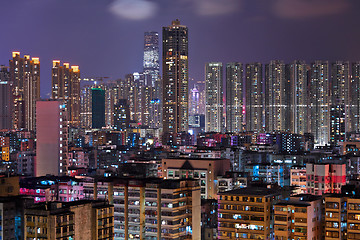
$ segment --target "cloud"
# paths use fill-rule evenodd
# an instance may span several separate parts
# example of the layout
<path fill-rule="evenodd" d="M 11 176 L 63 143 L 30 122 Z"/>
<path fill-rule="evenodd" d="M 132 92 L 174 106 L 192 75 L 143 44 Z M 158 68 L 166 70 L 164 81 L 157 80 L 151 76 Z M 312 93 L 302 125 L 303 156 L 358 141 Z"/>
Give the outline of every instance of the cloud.
<path fill-rule="evenodd" d="M 201 15 L 206 16 L 223 15 L 233 13 L 239 10 L 241 6 L 241 1 L 243 0 L 194 0 L 194 5 L 195 3 L 197 13 Z"/>
<path fill-rule="evenodd" d="M 148 19 L 154 16 L 156 13 L 158 9 L 158 5 L 156 3 L 146 0 L 114 0 L 109 6 L 109 11 L 118 17 L 130 20 L 141 20 Z"/>
<path fill-rule="evenodd" d="M 273 10 L 275 15 L 282 18 L 294 19 L 309 18 L 319 17 L 329 15 L 339 14 L 345 12 L 349 7 L 349 2 L 346 0 L 276 0 L 274 6 Z"/>

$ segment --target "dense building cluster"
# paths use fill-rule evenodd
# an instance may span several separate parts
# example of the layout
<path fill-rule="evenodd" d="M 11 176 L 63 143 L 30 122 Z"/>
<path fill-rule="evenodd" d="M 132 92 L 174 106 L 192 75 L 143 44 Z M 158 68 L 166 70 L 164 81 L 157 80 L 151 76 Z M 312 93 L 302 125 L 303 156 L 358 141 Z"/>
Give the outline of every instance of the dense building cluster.
<path fill-rule="evenodd" d="M 313 239 L 360 239 L 360 233 L 360 118 L 360 63 L 316 61 L 309 64 L 299 60 L 288 64 L 278 60 L 267 63 L 209 62 L 205 64 L 204 80 L 198 81 L 189 78 L 188 28 L 176 20 L 162 30 L 162 60 L 160 56 L 158 32 L 145 32 L 144 37 L 144 50 L 142 70 L 118 79 L 80 77 L 80 67 L 58 60 L 53 61 L 51 75 L 52 84 L 50 99 L 40 99 L 40 60 L 14 51 L 8 65 L 0 67 L 0 239 L 188 239 Z"/>

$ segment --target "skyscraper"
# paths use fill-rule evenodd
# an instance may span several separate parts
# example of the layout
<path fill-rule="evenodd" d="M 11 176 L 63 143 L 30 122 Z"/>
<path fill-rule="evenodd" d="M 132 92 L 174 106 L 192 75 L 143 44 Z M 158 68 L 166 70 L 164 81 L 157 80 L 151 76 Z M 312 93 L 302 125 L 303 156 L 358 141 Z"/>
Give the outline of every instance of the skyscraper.
<path fill-rule="evenodd" d="M 199 90 L 196 85 L 190 91 L 190 100 L 189 98 L 190 104 L 189 111 L 189 115 L 194 115 L 199 114 L 200 110 L 200 95 Z"/>
<path fill-rule="evenodd" d="M 274 131 L 289 131 L 289 120 L 290 106 L 288 101 L 288 97 L 290 96 L 288 79 L 286 77 L 286 73 L 285 64 L 281 61 L 275 60 L 266 65 L 265 72 L 265 112 L 265 120 L 266 130 L 271 132 Z"/>
<path fill-rule="evenodd" d="M 311 118 L 310 122 L 311 128 L 311 132 L 314 136 L 315 144 L 319 145 L 323 145 L 328 144 L 329 140 L 329 123 L 330 119 L 329 108 L 329 99 L 330 101 L 329 92 L 329 82 L 328 61 L 316 61 L 311 64 L 310 86 L 309 88 L 310 97 L 309 95 L 310 105 L 310 114 Z"/>
<path fill-rule="evenodd" d="M 337 61 L 331 64 L 331 87 L 330 91 L 331 97 L 331 104 L 335 104 L 348 105 L 348 101 L 349 85 L 350 81 L 349 80 L 349 62 Z"/>
<path fill-rule="evenodd" d="M 1 65 L 0 68 L 0 129 L 11 129 L 12 127 L 12 96 L 11 87 L 12 83 L 10 81 L 10 75 L 7 67 Z"/>
<path fill-rule="evenodd" d="M 349 99 L 350 107 L 349 109 L 350 123 L 348 127 L 348 130 L 354 132 L 360 132 L 360 62 L 353 62 L 351 68 L 351 75 L 349 91 Z"/>
<path fill-rule="evenodd" d="M 105 90 L 104 90 L 100 88 L 93 88 L 91 89 L 92 95 L 92 128 L 100 128 L 105 127 Z"/>
<path fill-rule="evenodd" d="M 307 82 L 308 78 L 307 79 L 308 73 L 308 66 L 302 61 L 295 61 L 288 67 L 290 68 L 291 100 L 291 118 L 287 121 L 291 120 L 291 125 L 290 130 L 295 133 L 300 134 L 308 133 L 308 86 Z"/>
<path fill-rule="evenodd" d="M 345 140 L 346 126 L 346 121 L 345 106 L 340 104 L 331 104 L 330 107 L 330 144 L 334 145 L 338 145 L 339 142 L 344 142 Z"/>
<path fill-rule="evenodd" d="M 264 131 L 264 102 L 263 79 L 263 69 L 261 63 L 251 63 L 246 65 L 246 95 L 245 100 L 246 106 L 245 110 L 246 120 L 246 131 L 252 131 L 259 132 Z"/>
<path fill-rule="evenodd" d="M 71 68 L 69 63 L 64 63 L 62 67 L 59 60 L 53 60 L 52 75 L 52 99 L 57 100 L 63 101 L 65 105 L 66 111 L 68 115 L 68 120 L 71 125 L 76 126 L 80 125 L 80 71 L 78 66 L 71 66 Z"/>
<path fill-rule="evenodd" d="M 140 124 L 145 124 L 141 121 L 143 120 L 144 110 L 143 108 L 145 104 L 144 105 L 145 101 L 143 94 L 143 89 L 145 86 L 145 77 L 143 73 L 135 72 L 132 74 L 134 78 L 133 86 L 134 86 L 132 97 L 133 97 L 132 101 L 134 101 L 133 107 L 134 105 L 135 107 L 135 120 Z"/>
<path fill-rule="evenodd" d="M 116 98 L 117 96 L 117 90 L 116 86 L 111 83 L 108 83 L 105 87 L 105 125 L 106 127 L 110 127 L 114 125 L 114 107 L 117 102 L 120 99 Z"/>
<path fill-rule="evenodd" d="M 141 124 L 147 126 L 149 126 L 151 121 L 150 119 L 154 119 L 156 117 L 152 114 L 155 114 L 155 112 L 151 112 L 150 107 L 151 109 L 151 100 L 153 100 L 153 92 L 154 88 L 150 86 L 142 86 L 141 89 Z"/>
<path fill-rule="evenodd" d="M 162 113 L 160 113 L 162 109 L 160 104 L 161 100 L 159 99 L 152 99 L 150 102 L 150 108 L 149 106 L 150 116 L 154 116 L 149 119 L 149 126 L 152 128 L 160 128 L 160 124 L 162 119 L 160 118 L 161 114 Z"/>
<path fill-rule="evenodd" d="M 199 90 L 197 85 L 194 85 L 194 89 L 193 87 L 190 91 L 189 108 L 189 115 L 195 115 L 200 113 L 200 95 Z"/>
<path fill-rule="evenodd" d="M 150 111 L 152 102 L 157 101 L 161 105 L 162 93 L 162 88 L 160 75 L 159 52 L 159 38 L 157 32 L 145 32 L 144 37 L 144 49 L 143 68 L 143 72 L 145 80 L 145 87 L 141 90 L 145 95 L 141 97 L 145 100 L 141 103 L 143 108 L 146 113 L 142 115 L 142 124 L 160 127 L 161 125 L 161 111 Z M 150 89 L 153 92 L 149 92 Z M 153 114 L 158 114 L 156 116 Z M 147 98 L 150 97 L 150 99 Z"/>
<path fill-rule="evenodd" d="M 143 68 L 143 72 L 145 76 L 145 84 L 146 86 L 157 87 L 155 96 L 159 98 L 161 94 L 161 89 L 159 89 L 160 85 L 159 86 L 160 76 L 159 70 L 160 72 L 159 55 L 159 44 L 158 33 L 156 32 L 145 32 L 144 37 L 144 47 Z"/>
<path fill-rule="evenodd" d="M 167 27 L 163 27 L 163 124 L 164 140 L 168 139 L 168 136 L 180 132 L 188 132 L 188 27 L 181 25 L 179 20 L 174 20 L 171 25 Z"/>
<path fill-rule="evenodd" d="M 13 84 L 12 92 L 13 98 L 13 114 L 12 118 L 13 122 L 13 128 L 17 129 L 24 128 L 31 130 L 35 130 L 36 122 L 35 124 L 36 105 L 36 101 L 40 99 L 40 63 L 39 58 L 33 58 L 30 60 L 30 55 L 24 55 L 24 59 L 20 57 L 20 52 L 13 52 L 12 55 L 13 58 L 9 61 L 10 69 L 10 80 Z"/>
<path fill-rule="evenodd" d="M 340 142 L 345 141 L 345 133 L 347 132 L 350 119 L 349 112 L 349 87 L 350 83 L 349 68 L 349 62 L 338 61 L 331 64 L 331 86 L 330 93 L 331 97 L 330 114 L 330 143 L 336 145 Z"/>
<path fill-rule="evenodd" d="M 114 128 L 118 130 L 125 130 L 129 127 L 130 119 L 130 113 L 128 104 L 126 99 L 119 99 L 117 104 L 114 105 Z"/>
<path fill-rule="evenodd" d="M 243 93 L 244 90 L 243 85 L 243 64 L 236 62 L 231 63 L 227 63 L 226 68 L 226 130 L 229 132 L 239 132 L 245 130 L 245 121 L 243 112 L 244 108 Z"/>
<path fill-rule="evenodd" d="M 223 66 L 221 62 L 212 62 L 206 64 L 205 69 L 205 95 L 206 99 L 205 122 L 205 132 L 223 132 L 224 123 L 223 118 Z"/>
<path fill-rule="evenodd" d="M 81 89 L 80 102 L 81 108 L 81 112 L 80 117 L 81 127 L 86 128 L 91 128 L 92 126 L 92 92 L 91 90 L 92 86 L 86 86 Z"/>
<path fill-rule="evenodd" d="M 130 120 L 133 121 L 141 123 L 141 89 L 142 85 L 138 82 L 139 78 L 135 80 L 135 73 L 133 74 L 127 74 L 125 77 L 125 89 L 126 93 L 125 94 L 128 101 L 129 106 L 130 110 Z"/>
<path fill-rule="evenodd" d="M 36 114 L 37 122 L 37 155 L 35 167 L 35 176 L 44 176 L 48 174 L 55 175 L 62 175 L 67 173 L 67 126 L 63 123 L 67 120 L 64 118 L 65 112 L 65 105 L 60 101 L 37 101 L 37 110 Z"/>

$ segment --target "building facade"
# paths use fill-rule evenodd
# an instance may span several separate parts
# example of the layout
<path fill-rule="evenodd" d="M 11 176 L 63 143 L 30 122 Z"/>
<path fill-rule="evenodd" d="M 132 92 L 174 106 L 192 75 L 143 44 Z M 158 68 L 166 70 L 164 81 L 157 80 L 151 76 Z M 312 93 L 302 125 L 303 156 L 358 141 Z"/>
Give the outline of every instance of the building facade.
<path fill-rule="evenodd" d="M 286 201 L 281 201 L 274 206 L 274 236 L 276 240 L 299 239 L 322 239 L 322 206 L 321 197 L 310 195 L 297 195 L 290 197 L 290 200 Z"/>
<path fill-rule="evenodd" d="M 290 170 L 290 186 L 296 187 L 296 193 L 301 194 L 306 193 L 306 167 L 300 166 L 292 166 Z"/>
<path fill-rule="evenodd" d="M 12 108 L 13 104 L 12 103 L 12 84 L 10 81 L 10 75 L 7 67 L 3 66 L 0 66 L 0 129 L 12 129 Z"/>
<path fill-rule="evenodd" d="M 114 128 L 117 130 L 125 130 L 129 127 L 130 121 L 130 112 L 128 104 L 126 99 L 119 99 L 117 104 L 114 107 Z"/>
<path fill-rule="evenodd" d="M 290 73 L 291 100 L 290 104 L 291 110 L 291 119 L 290 117 L 291 124 L 290 129 L 293 133 L 302 134 L 307 133 L 309 124 L 308 123 L 308 79 L 308 65 L 303 61 L 295 61 L 289 65 Z"/>
<path fill-rule="evenodd" d="M 215 199 L 218 191 L 218 176 L 223 176 L 226 172 L 230 170 L 230 162 L 228 159 L 216 158 L 188 158 L 190 159 L 182 158 L 170 158 L 166 159 L 162 159 L 162 176 L 166 179 L 197 179 L 199 182 L 201 193 L 201 199 Z"/>
<path fill-rule="evenodd" d="M 251 63 L 246 65 L 245 75 L 246 81 L 245 87 L 246 91 L 245 101 L 246 107 L 245 106 L 246 124 L 246 130 L 249 131 L 260 132 L 264 131 L 265 124 L 264 117 L 264 107 L 263 72 L 262 63 Z"/>
<path fill-rule="evenodd" d="M 275 60 L 266 65 L 265 70 L 265 105 L 266 121 L 265 119 L 266 130 L 270 132 L 277 131 L 289 131 L 290 125 L 290 98 L 290 85 L 288 80 L 286 76 L 286 72 L 285 65 L 282 61 Z"/>
<path fill-rule="evenodd" d="M 25 239 L 47 239 L 51 240 L 60 239 L 83 239 L 96 240 L 100 239 L 109 240 L 114 239 L 114 208 L 113 206 L 101 201 L 89 201 L 83 200 L 81 201 L 77 201 L 65 203 L 58 202 L 40 203 L 27 208 L 25 211 Z"/>
<path fill-rule="evenodd" d="M 329 82 L 328 63 L 327 61 L 316 61 L 311 64 L 311 70 L 309 84 L 310 82 L 310 97 L 309 95 L 310 103 L 310 131 L 314 136 L 315 144 L 323 146 L 329 142 L 330 122 L 329 106 L 330 102 Z"/>
<path fill-rule="evenodd" d="M 39 58 L 32 58 L 28 55 L 24 55 L 23 59 L 20 56 L 20 52 L 13 52 L 12 55 L 13 58 L 9 61 L 10 69 L 10 80 L 13 84 L 12 93 L 12 97 L 13 103 L 12 110 L 13 129 L 19 129 L 24 128 L 30 130 L 35 130 L 36 124 L 36 103 L 40 98 L 40 63 Z"/>
<path fill-rule="evenodd" d="M 148 108 L 150 108 L 151 101 L 158 100 L 162 99 L 162 87 L 160 74 L 159 51 L 159 37 L 157 32 L 145 32 L 144 37 L 144 47 L 143 68 L 143 72 L 145 79 L 145 86 L 151 89 L 151 95 L 150 93 L 151 98 L 147 101 Z M 156 127 L 160 127 L 161 123 L 161 111 L 153 111 L 149 110 L 149 119 L 151 120 L 146 122 L 145 125 L 151 125 Z M 160 104 L 162 103 L 160 100 Z"/>
<path fill-rule="evenodd" d="M 100 128 L 105 127 L 105 90 L 104 90 L 100 88 L 93 88 L 91 89 L 92 101 L 92 128 Z"/>
<path fill-rule="evenodd" d="M 360 132 L 360 62 L 355 62 L 351 64 L 351 74 L 349 92 L 349 106 L 350 104 L 349 111 L 349 117 L 350 117 L 349 121 L 348 130 L 352 132 Z"/>
<path fill-rule="evenodd" d="M 206 100 L 205 119 L 205 132 L 224 132 L 223 102 L 223 66 L 221 62 L 212 62 L 205 65 L 205 96 Z"/>
<path fill-rule="evenodd" d="M 179 132 L 188 132 L 188 27 L 181 25 L 179 20 L 174 20 L 171 25 L 167 27 L 163 27 L 163 107 L 163 129 L 165 140 L 169 134 L 175 134 Z"/>
<path fill-rule="evenodd" d="M 346 168 L 345 164 L 317 164 L 307 163 L 306 166 L 306 193 L 311 194 L 317 195 L 321 195 L 327 193 L 341 193 L 341 187 L 346 184 Z"/>
<path fill-rule="evenodd" d="M 59 100 L 64 102 L 67 114 L 68 114 L 67 119 L 70 125 L 79 126 L 80 122 L 80 71 L 78 66 L 72 66 L 68 63 L 63 63 L 63 67 L 59 60 L 53 60 L 52 75 L 52 99 Z"/>
<path fill-rule="evenodd" d="M 272 205 L 278 197 L 278 193 L 272 189 L 262 188 L 242 188 L 220 193 L 218 193 L 218 239 L 273 239 L 273 224 L 271 220 Z"/>
<path fill-rule="evenodd" d="M 101 199 L 108 199 L 110 203 L 114 203 L 114 239 L 149 239 L 153 240 L 158 239 L 163 239 L 167 240 L 174 239 L 188 239 L 201 240 L 201 229 L 200 222 L 201 216 L 200 189 L 197 181 L 191 180 L 173 180 L 151 179 L 122 179 L 118 178 L 111 181 L 105 181 L 89 182 L 84 184 L 84 191 L 88 198 Z"/>
<path fill-rule="evenodd" d="M 245 108 L 244 101 L 243 66 L 241 63 L 236 62 L 232 63 L 227 63 L 226 68 L 226 132 L 240 132 L 245 131 L 245 122 L 244 113 Z"/>
<path fill-rule="evenodd" d="M 65 174 L 67 173 L 67 154 L 68 150 L 67 141 L 67 130 L 65 114 L 65 105 L 58 101 L 37 101 L 37 153 L 35 168 L 35 176 L 44 176 L 48 174 L 55 175 L 55 176 Z"/>

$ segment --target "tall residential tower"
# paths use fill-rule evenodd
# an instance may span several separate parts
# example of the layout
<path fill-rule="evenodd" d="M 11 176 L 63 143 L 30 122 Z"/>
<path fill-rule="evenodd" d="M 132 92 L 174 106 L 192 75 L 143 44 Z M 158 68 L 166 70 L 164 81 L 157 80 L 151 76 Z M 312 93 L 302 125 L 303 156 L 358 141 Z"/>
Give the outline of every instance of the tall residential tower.
<path fill-rule="evenodd" d="M 314 136 L 315 144 L 322 145 L 328 144 L 329 140 L 329 124 L 330 120 L 329 107 L 329 84 L 328 61 L 316 61 L 311 64 L 311 74 L 309 83 L 310 85 L 309 97 L 310 101 L 310 114 L 311 118 L 310 122 L 311 128 L 311 132 Z"/>
<path fill-rule="evenodd" d="M 64 63 L 62 67 L 59 60 L 54 60 L 52 70 L 52 99 L 62 101 L 64 102 L 67 114 L 68 114 L 67 118 L 70 124 L 76 126 L 80 126 L 80 71 L 78 66 L 72 66 L 70 67 L 69 63 Z"/>
<path fill-rule="evenodd" d="M 289 65 L 290 72 L 291 96 L 290 105 L 291 103 L 291 119 L 290 117 L 291 125 L 290 130 L 295 133 L 299 134 L 303 134 L 308 132 L 308 86 L 307 82 L 308 66 L 302 61 L 295 61 Z"/>
<path fill-rule="evenodd" d="M 12 88 L 12 84 L 10 81 L 10 75 L 7 67 L 0 65 L 0 130 L 3 129 L 12 129 L 12 94 L 11 90 Z"/>
<path fill-rule="evenodd" d="M 164 140 L 167 140 L 169 135 L 175 134 L 179 132 L 188 132 L 188 27 L 181 25 L 179 20 L 174 20 L 171 25 L 167 27 L 163 27 L 163 96 L 163 124 Z"/>
<path fill-rule="evenodd" d="M 142 124 L 147 125 L 153 128 L 160 128 L 162 123 L 161 119 L 161 115 L 162 111 L 156 111 L 156 107 L 161 107 L 162 101 L 162 88 L 160 75 L 159 52 L 159 37 L 157 32 L 145 32 L 144 37 L 144 49 L 143 68 L 144 80 L 145 86 L 141 86 L 142 97 L 143 101 L 142 102 L 143 113 L 141 121 L 142 121 Z"/>
<path fill-rule="evenodd" d="M 265 93 L 266 125 L 266 130 L 271 132 L 274 131 L 289 131 L 290 125 L 289 117 L 290 115 L 290 107 L 289 100 L 290 95 L 289 88 L 290 88 L 288 80 L 286 77 L 286 73 L 285 64 L 281 61 L 275 60 L 266 65 L 265 74 L 265 87 L 266 91 Z"/>
<path fill-rule="evenodd" d="M 264 96 L 262 72 L 263 70 L 261 63 L 254 63 L 246 64 L 245 76 L 246 80 L 245 85 L 246 93 L 245 100 L 246 106 L 245 110 L 246 120 L 246 130 L 249 131 L 261 132 L 264 131 Z"/>
<path fill-rule="evenodd" d="M 231 63 L 227 63 L 226 68 L 226 130 L 229 132 L 240 132 L 245 130 L 245 121 L 243 113 L 243 108 L 244 104 L 243 97 L 243 64 L 236 62 Z"/>
<path fill-rule="evenodd" d="M 223 119 L 223 66 L 221 62 L 212 62 L 206 64 L 205 69 L 205 96 L 206 100 L 205 121 L 205 132 L 223 132 L 224 123 Z"/>
<path fill-rule="evenodd" d="M 349 128 L 348 126 L 350 122 L 349 109 L 349 95 L 350 73 L 349 69 L 350 65 L 349 62 L 338 61 L 331 64 L 331 89 L 330 93 L 331 97 L 330 112 L 330 144 L 336 145 L 341 142 L 345 141 L 345 134 Z"/>
<path fill-rule="evenodd" d="M 40 98 L 40 63 L 39 58 L 32 58 L 31 60 L 29 55 L 24 55 L 23 59 L 20 56 L 20 52 L 13 52 L 12 55 L 13 58 L 9 61 L 10 69 L 10 80 L 13 84 L 12 92 L 13 98 L 13 114 L 12 118 L 13 122 L 13 128 L 16 129 L 24 128 L 30 130 L 35 130 L 36 124 L 35 122 L 36 118 L 35 116 L 36 112 L 36 103 Z"/>
<path fill-rule="evenodd" d="M 349 92 L 350 98 L 349 96 L 349 101 L 350 107 L 349 106 L 350 115 L 349 113 L 350 118 L 349 123 L 350 121 L 350 125 L 348 126 L 348 130 L 354 132 L 360 132 L 360 62 L 353 62 L 351 68 L 351 76 Z"/>

